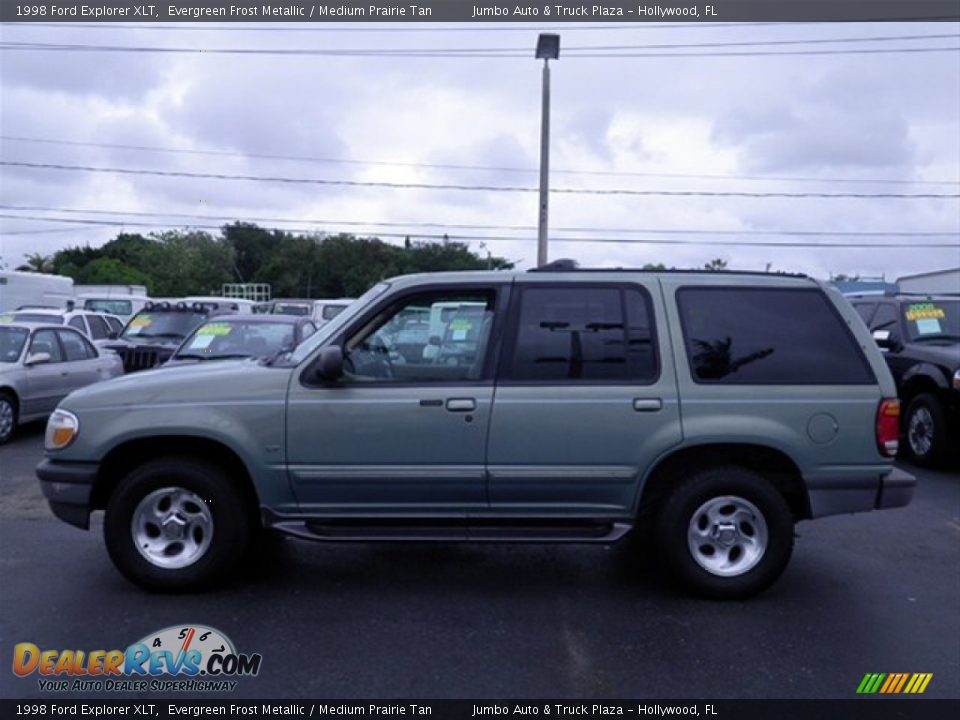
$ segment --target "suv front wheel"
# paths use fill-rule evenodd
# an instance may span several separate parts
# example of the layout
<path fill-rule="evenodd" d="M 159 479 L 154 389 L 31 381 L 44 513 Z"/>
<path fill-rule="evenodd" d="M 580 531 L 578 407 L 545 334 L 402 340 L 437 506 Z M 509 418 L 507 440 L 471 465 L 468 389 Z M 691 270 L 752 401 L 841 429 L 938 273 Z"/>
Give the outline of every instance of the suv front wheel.
<path fill-rule="evenodd" d="M 189 590 L 207 585 L 222 577 L 238 564 L 249 542 L 251 525 L 242 497 L 223 472 L 213 465 L 189 458 L 162 458 L 138 466 L 122 479 L 108 501 L 104 522 L 104 532 L 107 549 L 115 565 L 130 580 L 147 589 L 165 591 Z"/>
<path fill-rule="evenodd" d="M 667 561 L 669 570 L 682 585 L 697 594 L 716 599 L 742 599 L 757 594 L 772 584 L 783 572 L 792 554 L 793 540 L 793 516 L 783 496 L 768 480 L 758 474 L 739 467 L 721 467 L 698 472 L 686 478 L 669 494 L 657 516 L 656 539 L 660 553 Z"/>

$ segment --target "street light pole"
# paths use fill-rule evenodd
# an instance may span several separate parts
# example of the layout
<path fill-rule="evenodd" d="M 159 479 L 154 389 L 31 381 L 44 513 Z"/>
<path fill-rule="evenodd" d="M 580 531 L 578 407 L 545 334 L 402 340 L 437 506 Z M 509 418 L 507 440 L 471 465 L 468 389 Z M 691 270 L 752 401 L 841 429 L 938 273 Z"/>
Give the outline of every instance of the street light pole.
<path fill-rule="evenodd" d="M 538 39 L 535 57 L 544 59 L 542 74 L 541 148 L 540 166 L 537 266 L 544 266 L 548 261 L 548 209 L 549 187 L 549 140 L 550 118 L 550 76 L 549 59 L 558 59 L 560 36 L 555 34 L 541 34 Z"/>

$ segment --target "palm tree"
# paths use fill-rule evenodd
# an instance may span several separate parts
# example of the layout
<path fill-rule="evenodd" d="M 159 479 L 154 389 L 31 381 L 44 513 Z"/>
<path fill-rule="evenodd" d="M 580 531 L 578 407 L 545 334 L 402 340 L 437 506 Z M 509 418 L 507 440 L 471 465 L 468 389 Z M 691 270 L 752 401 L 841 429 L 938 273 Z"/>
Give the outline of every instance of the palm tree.
<path fill-rule="evenodd" d="M 27 262 L 17 268 L 18 271 L 45 273 L 49 273 L 53 272 L 53 260 L 52 256 L 46 256 L 39 253 L 30 253 L 25 256 Z"/>

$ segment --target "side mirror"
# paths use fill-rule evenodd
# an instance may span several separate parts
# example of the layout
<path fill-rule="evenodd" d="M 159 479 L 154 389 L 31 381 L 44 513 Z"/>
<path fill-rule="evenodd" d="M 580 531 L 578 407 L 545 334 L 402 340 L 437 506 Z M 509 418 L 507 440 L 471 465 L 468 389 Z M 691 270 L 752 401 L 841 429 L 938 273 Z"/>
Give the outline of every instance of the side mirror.
<path fill-rule="evenodd" d="M 429 337 L 428 344 L 431 346 L 441 347 L 442 343 L 440 336 L 433 336 Z"/>
<path fill-rule="evenodd" d="M 315 379 L 321 382 L 334 382 L 340 379 L 343 374 L 343 352 L 341 347 L 334 345 L 323 348 L 320 352 L 314 364 L 313 375 Z"/>
<path fill-rule="evenodd" d="M 51 354 L 45 352 L 30 353 L 25 359 L 23 364 L 26 366 L 32 366 L 40 364 L 49 363 L 51 359 Z"/>
<path fill-rule="evenodd" d="M 872 336 L 879 348 L 883 350 L 898 350 L 901 346 L 899 339 L 894 331 L 886 330 L 874 330 Z"/>
<path fill-rule="evenodd" d="M 120 334 L 116 331 L 110 331 L 107 335 L 107 339 L 112 340 L 117 340 Z"/>

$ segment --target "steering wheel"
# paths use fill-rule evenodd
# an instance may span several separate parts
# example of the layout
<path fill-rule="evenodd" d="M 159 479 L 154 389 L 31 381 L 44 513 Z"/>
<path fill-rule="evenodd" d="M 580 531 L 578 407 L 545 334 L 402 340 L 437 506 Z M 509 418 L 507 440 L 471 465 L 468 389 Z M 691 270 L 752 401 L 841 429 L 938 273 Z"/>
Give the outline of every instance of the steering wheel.
<path fill-rule="evenodd" d="M 370 337 L 348 354 L 344 359 L 344 370 L 350 374 L 363 378 L 392 379 L 394 375 L 392 363 L 389 354 L 389 350 L 382 338 L 375 334 Z"/>

